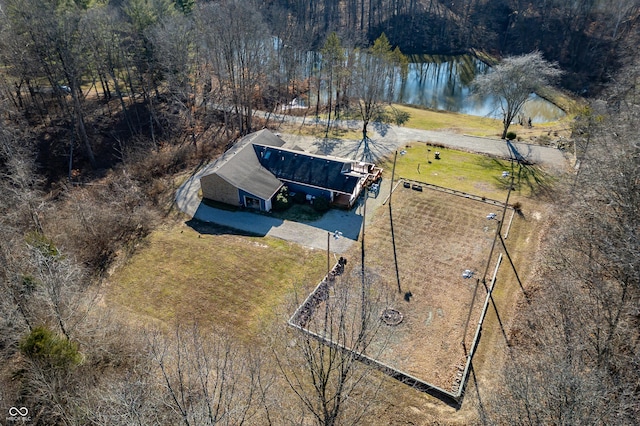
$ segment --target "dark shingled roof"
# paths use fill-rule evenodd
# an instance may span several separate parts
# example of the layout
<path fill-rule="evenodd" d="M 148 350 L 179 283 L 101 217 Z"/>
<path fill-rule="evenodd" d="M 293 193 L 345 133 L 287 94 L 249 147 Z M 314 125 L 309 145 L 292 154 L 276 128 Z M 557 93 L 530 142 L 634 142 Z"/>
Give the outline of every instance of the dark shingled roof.
<path fill-rule="evenodd" d="M 342 173 L 351 171 L 351 162 L 346 162 L 331 158 L 311 155 L 303 152 L 290 150 L 275 146 L 260 145 L 257 140 L 253 145 L 258 160 L 263 167 L 279 179 L 326 189 L 348 194 L 353 192 L 359 180 L 359 177 Z"/>

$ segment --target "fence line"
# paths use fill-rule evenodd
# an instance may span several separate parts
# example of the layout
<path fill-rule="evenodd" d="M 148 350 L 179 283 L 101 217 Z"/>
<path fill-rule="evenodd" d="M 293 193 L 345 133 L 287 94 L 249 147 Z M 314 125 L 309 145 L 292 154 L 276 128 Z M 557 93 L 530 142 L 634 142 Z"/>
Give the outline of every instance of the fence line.
<path fill-rule="evenodd" d="M 288 325 L 310 336 L 321 343 L 353 354 L 357 360 L 373 367 L 393 378 L 418 390 L 433 396 L 454 407 L 459 407 L 463 396 L 472 359 L 479 342 L 483 322 L 485 318 L 493 289 L 495 285 L 496 277 L 502 258 L 501 253 L 497 260 L 491 283 L 482 311 L 467 360 L 461 381 L 455 393 L 447 391 L 435 385 L 431 384 L 412 375 L 347 347 L 341 344 L 326 338 L 306 328 L 306 324 L 320 302 L 324 300 L 322 295 L 330 285 L 327 276 L 322 280 L 288 320 Z M 337 263 L 333 270 L 340 264 Z"/>
<path fill-rule="evenodd" d="M 503 238 L 506 239 L 508 238 L 508 236 L 512 223 L 515 213 L 515 209 L 512 208 L 512 213 L 508 224 L 506 233 L 505 233 Z"/>
<path fill-rule="evenodd" d="M 454 407 L 459 407 L 462 400 L 468 379 L 472 361 L 478 346 L 484 321 L 495 285 L 497 273 L 503 257 L 501 252 L 496 262 L 494 271 L 470 349 L 467 358 L 461 379 L 455 392 L 449 392 L 435 385 L 429 383 L 389 365 L 358 352 L 351 350 L 343 345 L 328 339 L 306 328 L 308 322 L 319 304 L 328 298 L 329 290 L 332 280 L 337 274 L 338 262 L 331 271 L 315 288 L 287 321 L 288 325 L 310 336 L 323 344 L 351 353 L 360 361 L 376 368 L 380 371 L 395 379 L 416 389 L 431 395 Z M 419 181 L 404 178 L 400 178 L 394 187 L 392 182 L 392 193 L 402 181 L 421 185 L 427 188 L 502 207 L 511 208 L 512 213 L 504 239 L 507 238 L 515 212 L 513 208 L 499 201 Z M 383 201 L 383 205 L 387 202 L 390 196 Z"/>
<path fill-rule="evenodd" d="M 496 264 L 490 285 L 483 307 L 481 314 L 467 359 L 461 382 L 458 389 L 456 396 L 459 400 L 462 398 L 468 377 L 472 359 L 479 343 L 483 322 L 485 318 L 496 280 L 497 272 L 502 260 L 502 253 L 500 253 Z"/>
<path fill-rule="evenodd" d="M 467 193 L 465 192 L 452 189 L 420 181 L 404 178 L 400 178 L 399 181 L 404 181 L 421 185 L 430 189 L 455 195 L 465 198 L 483 202 L 494 205 L 504 207 L 505 203 L 500 201 Z"/>

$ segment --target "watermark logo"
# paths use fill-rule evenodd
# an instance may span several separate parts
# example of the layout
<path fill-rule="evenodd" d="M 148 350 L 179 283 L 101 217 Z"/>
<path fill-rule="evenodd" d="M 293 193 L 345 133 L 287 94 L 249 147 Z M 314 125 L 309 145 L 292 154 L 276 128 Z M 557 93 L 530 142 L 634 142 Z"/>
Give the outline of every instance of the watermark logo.
<path fill-rule="evenodd" d="M 26 422 L 32 419 L 28 416 L 29 412 L 28 407 L 11 407 L 8 411 L 9 417 L 6 418 L 6 421 L 19 422 Z"/>

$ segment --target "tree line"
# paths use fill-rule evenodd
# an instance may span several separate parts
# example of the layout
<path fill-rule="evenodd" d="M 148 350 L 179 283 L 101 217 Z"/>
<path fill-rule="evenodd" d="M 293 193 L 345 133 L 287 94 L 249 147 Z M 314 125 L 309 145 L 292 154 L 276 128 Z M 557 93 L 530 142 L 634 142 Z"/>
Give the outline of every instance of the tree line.
<path fill-rule="evenodd" d="M 496 392 L 491 392 L 480 408 L 481 419 L 490 424 L 635 424 L 640 414 L 640 400 L 638 394 L 640 351 L 640 325 L 638 311 L 640 299 L 640 280 L 637 272 L 640 265 L 640 197 L 640 154 L 639 135 L 640 113 L 637 80 L 640 68 L 638 56 L 625 58 L 625 64 L 613 83 L 608 85 L 602 98 L 591 102 L 573 123 L 572 147 L 578 163 L 577 173 L 556 188 L 551 224 L 538 257 L 538 271 L 528 290 L 532 303 L 521 303 L 510 333 L 510 347 L 506 349 L 504 365 L 496 370 L 503 386 Z"/>
<path fill-rule="evenodd" d="M 560 64 L 567 73 L 562 83 L 571 90 L 597 92 L 599 85 L 616 66 L 616 58 L 620 43 L 638 17 L 639 5 L 636 0 L 581 0 L 577 1 L 547 0 L 534 2 L 523 0 L 333 0 L 329 1 L 289 1 L 284 3 L 294 12 L 297 24 L 305 29 L 319 46 L 328 31 L 336 31 L 351 38 L 373 40 L 384 30 L 393 45 L 398 45 L 406 54 L 419 54 L 432 53 L 447 54 L 468 52 L 473 49 L 489 52 L 497 56 L 521 55 L 536 50 L 543 52 L 546 59 Z"/>
<path fill-rule="evenodd" d="M 329 116 L 352 111 L 365 122 L 384 117 L 382 111 L 372 105 L 392 96 L 386 87 L 396 69 L 402 69 L 407 59 L 382 35 L 379 43 L 370 47 L 331 33 L 317 51 L 302 27 L 289 25 L 289 14 L 278 7 L 257 2 L 171 2 L 167 0 L 108 2 L 99 1 L 85 2 L 37 0 L 21 1 L 5 0 L 2 8 L 3 34 L 0 55 L 4 68 L 0 83 L 7 100 L 21 117 L 41 132 L 39 163 L 48 163 L 52 180 L 66 175 L 71 180 L 74 170 L 86 164 L 92 169 L 107 168 L 131 154 L 137 143 L 149 143 L 156 148 L 179 134 L 197 150 L 202 135 L 213 130 L 231 140 L 235 133 L 244 134 L 256 129 L 255 116 L 257 110 L 273 111 L 297 98 L 316 103 L 316 115 L 327 97 Z M 367 97 L 367 108 L 360 108 L 352 102 Z M 370 79 L 374 70 L 377 80 Z"/>
<path fill-rule="evenodd" d="M 316 105 L 316 116 L 321 104 L 337 115 L 354 111 L 364 122 L 370 121 L 371 108 L 360 108 L 355 101 L 375 92 L 390 98 L 390 92 L 378 89 L 392 78 L 388 71 L 379 70 L 386 78 L 376 82 L 371 77 L 372 68 L 358 52 L 374 47 L 374 41 L 384 35 L 384 49 L 413 53 L 485 51 L 500 56 L 538 51 L 565 70 L 562 84 L 577 91 L 589 90 L 591 83 L 603 80 L 619 56 L 619 43 L 637 17 L 638 1 L 606 2 L 581 1 L 577 2 L 548 1 L 542 2 L 463 0 L 455 2 L 394 0 L 229 2 L 150 0 L 96 1 L 2 0 L 0 60 L 4 66 L 0 85 L 7 99 L 29 124 L 45 126 L 40 163 L 50 163 L 52 180 L 66 173 L 71 178 L 76 164 L 99 168 L 110 167 L 132 151 L 132 143 L 147 139 L 156 147 L 179 134 L 198 148 L 198 142 L 206 131 L 223 132 L 228 140 L 236 132 L 244 135 L 256 127 L 253 121 L 256 110 L 273 111 L 297 98 Z M 378 52 L 376 61 L 401 70 L 407 59 L 400 55 L 393 57 Z"/>

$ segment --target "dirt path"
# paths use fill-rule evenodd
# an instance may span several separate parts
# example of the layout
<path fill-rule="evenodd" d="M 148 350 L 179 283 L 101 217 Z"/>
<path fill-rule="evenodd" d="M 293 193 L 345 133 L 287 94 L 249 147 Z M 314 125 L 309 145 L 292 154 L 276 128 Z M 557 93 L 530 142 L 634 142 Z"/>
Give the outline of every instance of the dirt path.
<path fill-rule="evenodd" d="M 427 142 L 441 144 L 450 148 L 501 157 L 510 158 L 510 153 L 507 144 L 504 140 L 456 134 L 451 132 L 422 130 L 395 126 L 379 126 L 371 133 L 371 140 L 365 143 L 359 140 L 327 139 L 310 136 L 284 134 L 280 135 L 291 146 L 298 146 L 306 151 L 357 159 L 372 160 L 383 157 L 412 142 Z M 564 152 L 556 148 L 522 143 L 513 143 L 517 150 L 527 161 L 560 171 L 568 168 L 569 162 Z M 357 123 L 349 122 L 343 125 L 353 128 L 358 128 Z"/>

